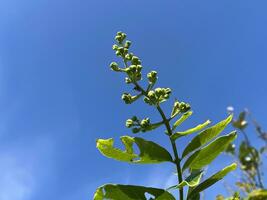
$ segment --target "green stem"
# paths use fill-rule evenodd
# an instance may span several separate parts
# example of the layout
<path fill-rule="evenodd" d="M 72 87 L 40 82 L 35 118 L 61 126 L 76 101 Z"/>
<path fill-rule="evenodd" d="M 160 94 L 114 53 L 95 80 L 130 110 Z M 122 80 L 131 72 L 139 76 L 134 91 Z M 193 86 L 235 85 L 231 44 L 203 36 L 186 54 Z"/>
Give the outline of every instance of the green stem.
<path fill-rule="evenodd" d="M 169 121 L 166 117 L 163 111 L 159 105 L 156 106 L 156 107 L 161 116 L 165 126 L 167 130 L 168 135 L 171 143 L 175 159 L 175 164 L 177 169 L 178 177 L 178 183 L 180 184 L 183 180 L 182 176 L 182 172 L 180 163 L 180 159 L 178 155 L 178 152 L 176 146 L 175 141 L 171 140 L 170 136 L 172 135 L 172 132 Z M 140 89 L 143 95 L 148 96 L 147 93 L 138 83 L 134 82 L 134 85 L 139 89 Z M 179 189 L 179 192 L 180 200 L 183 200 L 183 187 Z"/>
<path fill-rule="evenodd" d="M 178 181 L 179 185 L 183 180 L 182 175 L 181 165 L 180 163 L 181 161 L 178 155 L 178 153 L 175 141 L 171 140 L 170 136 L 173 134 L 172 131 L 169 121 L 166 117 L 166 116 L 160 106 L 161 105 L 157 105 L 156 107 L 161 116 L 165 126 L 167 130 L 168 135 L 171 143 L 174 155 L 175 160 L 174 161 L 177 169 L 178 177 Z M 137 89 L 139 89 L 144 96 L 148 97 L 148 90 L 144 90 L 137 82 L 133 82 L 133 83 Z M 182 187 L 180 188 L 179 189 L 179 194 L 180 200 L 184 200 L 183 191 L 183 187 Z M 128 67 L 128 66 L 127 62 L 125 58 L 123 58 L 123 61 L 126 68 Z M 148 88 L 151 89 L 151 88 L 152 87 Z"/>
<path fill-rule="evenodd" d="M 172 135 L 172 131 L 169 122 L 166 117 L 163 111 L 159 105 L 158 104 L 157 108 L 162 118 L 167 129 L 167 130 L 169 137 L 171 143 L 175 158 L 175 162 L 177 170 L 178 176 L 178 180 L 179 184 L 183 181 L 182 174 L 181 166 L 180 164 L 180 160 L 178 154 L 177 148 L 175 142 L 170 137 Z M 183 200 L 183 188 L 182 186 L 179 190 L 179 192 L 180 200 Z"/>
<path fill-rule="evenodd" d="M 254 163 L 255 169 L 256 167 L 256 172 L 258 180 L 258 185 L 260 188 L 264 188 L 261 175 L 259 167 L 259 164 L 258 163 Z M 242 134 L 244 135 L 245 141 L 248 147 L 252 147 L 253 148 L 250 144 L 248 137 L 245 131 L 243 130 L 241 130 Z M 256 157 L 256 156 L 253 150 L 251 151 L 252 155 L 252 156 Z"/>

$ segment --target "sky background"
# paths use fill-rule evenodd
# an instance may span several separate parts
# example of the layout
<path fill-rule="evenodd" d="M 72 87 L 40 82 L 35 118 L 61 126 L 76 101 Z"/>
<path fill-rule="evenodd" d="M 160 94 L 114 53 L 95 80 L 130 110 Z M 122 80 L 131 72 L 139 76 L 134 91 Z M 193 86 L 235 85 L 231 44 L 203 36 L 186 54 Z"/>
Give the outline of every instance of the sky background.
<path fill-rule="evenodd" d="M 195 114 L 181 129 L 185 129 L 209 119 L 215 123 L 227 116 L 226 107 L 232 104 L 238 112 L 247 106 L 263 127 L 267 129 L 266 95 L 267 55 L 267 19 L 266 10 L 267 2 L 263 0 L 224 0 L 220 1 L 208 0 L 170 1 L 148 0 L 144 1 L 108 0 L 0 0 L 0 174 L 0 200 L 63 200 L 92 199 L 95 188 L 107 182 L 127 184 L 138 184 L 159 187 L 167 187 L 177 179 L 172 174 L 174 168 L 168 164 L 148 165 L 131 165 L 114 161 L 103 157 L 95 147 L 95 139 L 114 137 L 118 140 L 120 135 L 131 134 L 124 126 L 125 120 L 134 115 L 141 117 L 150 116 L 152 121 L 160 120 L 157 112 L 140 101 L 130 106 L 123 103 L 120 99 L 122 93 L 131 89 L 124 85 L 124 77 L 109 70 L 109 62 L 117 60 L 111 48 L 115 34 L 119 30 L 125 31 L 133 42 L 132 50 L 143 60 L 144 72 L 157 69 L 159 76 L 158 86 L 173 88 L 173 97 L 190 102 Z M 145 139 L 158 141 L 163 146 L 170 150 L 170 146 L 161 129 L 144 135 Z M 207 175 L 232 163 L 228 156 L 220 156 L 208 170 Z M 204 199 L 214 199 L 217 193 L 227 194 L 221 181 L 207 191 Z M 180 154 L 189 139 L 185 139 L 177 143 Z M 250 136 L 255 145 L 260 145 L 251 131 Z M 172 104 L 171 100 L 163 106 L 167 112 Z M 227 176 L 228 181 L 236 180 L 235 174 Z"/>

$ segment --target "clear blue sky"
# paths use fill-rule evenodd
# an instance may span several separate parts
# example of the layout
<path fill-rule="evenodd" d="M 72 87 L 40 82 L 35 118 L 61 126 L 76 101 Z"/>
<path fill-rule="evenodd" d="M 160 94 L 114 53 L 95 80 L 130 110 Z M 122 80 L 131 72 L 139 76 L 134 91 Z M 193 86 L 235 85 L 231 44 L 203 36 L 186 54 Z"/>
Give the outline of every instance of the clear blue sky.
<path fill-rule="evenodd" d="M 116 58 L 111 48 L 114 35 L 119 30 L 125 31 L 133 42 L 133 50 L 142 58 L 145 72 L 155 68 L 159 74 L 159 85 L 173 88 L 173 96 L 191 103 L 195 114 L 183 128 L 211 119 L 214 123 L 226 117 L 226 107 L 231 104 L 239 111 L 246 107 L 251 110 L 263 127 L 267 128 L 266 96 L 267 86 L 266 81 L 267 69 L 267 28 L 266 1 L 232 0 L 215 1 L 211 0 L 168 1 L 150 0 L 143 1 L 111 0 L 1 0 L 0 5 L 0 172 L 0 200 L 66 200 L 91 199 L 96 187 L 107 182 L 140 184 L 163 187 L 174 182 L 170 176 L 174 169 L 167 164 L 138 166 L 121 163 L 103 157 L 95 148 L 95 139 L 100 138 L 117 137 L 132 133 L 124 127 L 124 121 L 135 114 L 141 117 L 150 116 L 153 121 L 159 119 L 158 113 L 140 102 L 129 107 L 120 100 L 121 93 L 129 90 L 123 84 L 123 77 L 110 71 L 108 65 Z M 160 131 L 144 135 L 146 139 L 154 139 L 169 149 L 169 144 Z M 221 156 L 209 170 L 209 174 L 232 162 L 225 156 Z M 207 199 L 213 199 L 216 193 L 225 191 L 222 181 L 205 193 Z M 186 139 L 177 144 L 184 148 Z M 234 175 L 229 175 L 227 179 L 232 180 Z"/>

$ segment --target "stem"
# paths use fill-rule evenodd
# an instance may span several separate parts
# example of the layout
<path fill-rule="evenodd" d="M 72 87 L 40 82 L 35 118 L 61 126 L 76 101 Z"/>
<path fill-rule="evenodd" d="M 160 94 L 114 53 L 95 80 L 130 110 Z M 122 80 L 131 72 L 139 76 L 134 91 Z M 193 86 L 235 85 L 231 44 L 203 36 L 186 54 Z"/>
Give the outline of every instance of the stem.
<path fill-rule="evenodd" d="M 258 185 L 260 188 L 264 188 L 262 181 L 262 179 L 258 163 L 254 163 L 255 169 L 256 167 L 256 172 L 258 180 Z M 250 147 L 252 147 L 250 144 L 248 137 L 245 131 L 243 130 L 241 130 L 241 131 L 244 136 L 246 144 Z M 254 151 L 251 151 L 252 155 L 252 156 L 256 157 L 256 154 L 255 156 Z"/>
<path fill-rule="evenodd" d="M 172 135 L 172 131 L 168 120 L 167 120 L 165 115 L 160 106 L 158 104 L 157 109 L 159 112 L 162 118 L 167 129 L 167 130 L 169 137 L 171 143 L 175 158 L 175 162 L 177 170 L 178 176 L 178 181 L 180 184 L 183 180 L 182 176 L 182 172 L 180 163 L 180 159 L 178 155 L 178 152 L 176 146 L 175 141 L 173 141 L 170 137 Z M 182 186 L 179 190 L 180 200 L 183 200 L 183 188 Z"/>
<path fill-rule="evenodd" d="M 182 172 L 180 163 L 180 159 L 178 155 L 178 152 L 176 146 L 175 141 L 171 140 L 170 136 L 172 135 L 172 131 L 170 126 L 169 121 L 166 117 L 163 111 L 159 105 L 156 106 L 156 107 L 162 118 L 164 124 L 167 130 L 168 134 L 172 147 L 175 159 L 174 161 L 177 169 L 178 177 L 178 183 L 180 184 L 183 180 L 182 176 Z M 134 82 L 134 85 L 139 89 L 140 89 L 143 95 L 147 96 L 147 91 L 144 90 L 138 83 Z M 183 200 L 183 187 L 179 189 L 179 192 L 180 200 Z"/>
<path fill-rule="evenodd" d="M 174 162 L 175 163 L 178 175 L 178 183 L 180 184 L 183 180 L 182 176 L 181 163 L 180 165 L 181 160 L 178 155 L 178 153 L 175 141 L 173 141 L 170 137 L 173 133 L 172 134 L 172 130 L 170 126 L 169 119 L 166 118 L 166 116 L 160 106 L 161 105 L 157 105 L 156 107 L 162 118 L 163 122 L 165 126 L 166 127 L 170 142 L 171 142 L 172 147 L 175 159 Z M 133 82 L 133 83 L 137 89 L 139 89 L 144 96 L 148 97 L 148 90 L 144 90 L 137 82 Z M 180 200 L 184 200 L 183 192 L 183 188 L 182 186 L 179 190 L 179 194 Z M 124 64 L 127 69 L 128 65 L 126 59 L 123 59 Z M 147 88 L 150 89 L 151 89 L 151 87 Z"/>

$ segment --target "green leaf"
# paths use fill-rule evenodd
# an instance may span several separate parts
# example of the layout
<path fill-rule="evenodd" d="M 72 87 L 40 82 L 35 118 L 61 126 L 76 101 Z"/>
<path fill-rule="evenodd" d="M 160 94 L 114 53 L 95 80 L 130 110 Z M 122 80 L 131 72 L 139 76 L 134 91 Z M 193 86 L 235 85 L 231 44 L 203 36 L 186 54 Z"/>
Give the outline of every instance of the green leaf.
<path fill-rule="evenodd" d="M 171 138 L 173 141 L 179 138 L 180 137 L 197 132 L 204 128 L 211 123 L 210 120 L 208 120 L 202 124 L 199 125 L 195 127 L 182 132 L 177 132 L 172 135 L 171 134 Z"/>
<path fill-rule="evenodd" d="M 203 173 L 203 171 L 201 170 L 197 170 L 195 171 L 194 171 L 184 180 L 178 185 L 174 188 L 181 188 L 187 185 L 187 186 L 192 187 L 194 187 L 198 185 L 202 177 Z"/>
<path fill-rule="evenodd" d="M 249 195 L 248 200 L 262 200 L 267 199 L 267 190 L 265 189 L 260 189 L 252 191 Z"/>
<path fill-rule="evenodd" d="M 122 135 L 121 140 L 125 147 L 124 151 L 120 149 L 114 147 L 114 141 L 112 138 L 108 139 L 98 139 L 97 141 L 97 145 L 96 145 L 100 152 L 105 156 L 116 160 L 121 161 L 132 163 L 140 163 L 145 164 L 156 163 L 165 162 L 167 161 L 172 162 L 172 158 L 168 151 L 162 147 L 155 143 L 151 141 L 147 141 L 143 139 L 138 137 L 123 136 Z M 134 150 L 133 146 L 135 143 L 138 147 L 140 152 L 139 155 L 135 153 L 134 154 Z"/>
<path fill-rule="evenodd" d="M 217 182 L 227 175 L 230 172 L 236 169 L 237 168 L 237 164 L 235 163 L 232 164 L 226 167 L 220 171 L 216 173 L 201 183 L 192 190 L 188 195 L 188 197 L 193 196 L 201 192 Z"/>
<path fill-rule="evenodd" d="M 182 159 L 190 153 L 202 146 L 211 141 L 211 140 L 219 135 L 231 121 L 233 116 L 231 115 L 224 120 L 209 128 L 208 128 L 200 133 L 195 137 L 193 139 L 187 146 L 184 150 L 182 155 Z"/>
<path fill-rule="evenodd" d="M 191 111 L 188 112 L 184 113 L 173 125 L 172 130 L 174 130 L 188 118 L 194 113 Z"/>
<path fill-rule="evenodd" d="M 223 152 L 228 145 L 235 139 L 237 135 L 235 131 L 232 132 L 227 135 L 223 136 L 222 136 L 218 138 L 208 145 L 203 148 L 196 151 L 188 158 L 184 164 L 183 168 L 183 172 L 186 168 L 195 169 L 200 169 L 209 164 L 222 152 Z"/>
<path fill-rule="evenodd" d="M 147 187 L 128 185 L 123 185 L 107 184 L 98 188 L 94 195 L 94 200 L 147 200 L 147 198 L 149 198 L 148 200 L 175 200 L 175 198 L 168 192 L 162 189 Z"/>

